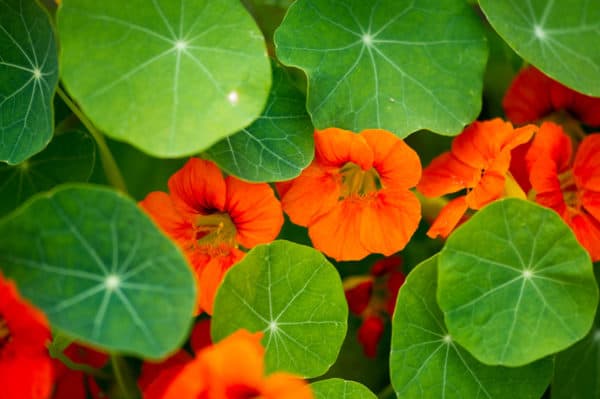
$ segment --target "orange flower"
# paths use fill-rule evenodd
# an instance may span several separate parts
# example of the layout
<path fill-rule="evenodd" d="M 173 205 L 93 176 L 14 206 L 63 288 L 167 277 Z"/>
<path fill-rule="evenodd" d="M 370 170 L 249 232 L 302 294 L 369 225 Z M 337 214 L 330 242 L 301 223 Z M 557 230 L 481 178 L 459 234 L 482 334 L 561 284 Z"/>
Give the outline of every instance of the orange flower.
<path fill-rule="evenodd" d="M 600 126 L 600 98 L 591 97 L 577 92 L 548 77 L 534 67 L 530 66 L 520 71 L 513 81 L 504 98 L 503 105 L 506 115 L 513 123 L 520 124 L 533 122 L 546 116 L 556 111 L 564 110 L 569 112 L 572 116 L 590 126 Z"/>
<path fill-rule="evenodd" d="M 0 273 L 0 396 L 4 399 L 45 399 L 50 396 L 53 382 L 53 366 L 46 347 L 51 338 L 46 318 L 41 312 L 21 299 L 14 285 L 10 282 L 5 280 Z"/>
<path fill-rule="evenodd" d="M 243 253 L 239 248 L 251 248 L 256 245 L 273 241 L 279 233 L 283 222 L 282 207 L 267 183 L 253 184 L 244 182 L 232 176 L 224 178 L 220 170 L 212 162 L 195 158 L 191 158 L 182 169 L 171 176 L 168 183 L 170 194 L 159 192 L 151 192 L 140 204 L 163 230 L 180 245 L 185 252 L 198 277 L 199 285 L 199 307 L 211 314 L 214 296 L 226 270 L 243 257 Z"/>
<path fill-rule="evenodd" d="M 330 128 L 315 132 L 316 153 L 314 162 L 298 177 L 290 182 L 281 183 L 277 186 L 281 197 L 283 209 L 294 223 L 307 227 L 314 247 L 337 260 L 359 260 L 371 253 L 392 254 L 404 248 L 417 227 L 420 219 L 420 203 L 409 189 L 418 183 L 421 172 L 420 161 L 416 153 L 401 140 L 389 132 L 382 130 L 365 130 L 358 134 L 345 130 Z"/>
<path fill-rule="evenodd" d="M 555 210 L 572 229 L 579 241 L 588 251 L 593 261 L 600 261 L 600 156 L 600 133 L 592 134 L 586 137 L 580 144 L 574 157 L 571 139 L 560 126 L 551 122 L 545 122 L 536 135 L 526 157 L 530 174 L 530 180 L 536 195 L 536 202 Z"/>
<path fill-rule="evenodd" d="M 170 378 L 166 387 L 161 381 L 162 374 L 153 384 L 161 388 L 156 393 L 151 385 L 145 393 L 144 399 L 170 399 L 193 398 L 218 399 L 240 399 L 253 398 L 274 399 L 312 399 L 313 395 L 305 381 L 290 374 L 280 372 L 264 377 L 264 350 L 260 343 L 262 333 L 252 334 L 244 330 L 240 330 L 218 343 L 203 349 L 198 353 L 195 359 L 188 363 L 173 376 L 167 374 L 165 378 Z"/>
<path fill-rule="evenodd" d="M 505 190 L 506 177 L 509 168 L 511 157 L 511 150 L 521 144 L 529 141 L 536 129 L 534 125 L 529 125 L 515 129 L 510 122 L 505 122 L 498 118 L 490 121 L 477 121 L 469 126 L 453 140 L 451 151 L 443 154 L 434 159 L 424 171 L 423 176 L 417 187 L 420 192 L 429 197 L 436 197 L 466 189 L 466 194 L 451 200 L 442 210 L 426 234 L 433 238 L 438 236 L 446 237 L 455 227 L 468 209 L 479 209 L 490 202 L 501 197 Z"/>

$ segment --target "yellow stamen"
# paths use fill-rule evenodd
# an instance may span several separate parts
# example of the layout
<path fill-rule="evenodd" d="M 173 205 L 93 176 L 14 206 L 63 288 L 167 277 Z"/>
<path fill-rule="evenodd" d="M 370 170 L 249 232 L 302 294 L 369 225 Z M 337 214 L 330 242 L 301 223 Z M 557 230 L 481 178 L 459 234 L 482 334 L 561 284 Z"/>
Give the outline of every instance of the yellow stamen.
<path fill-rule="evenodd" d="M 213 246 L 217 246 L 222 244 L 226 244 L 233 247 L 238 247 L 235 239 L 237 231 L 236 227 L 228 213 L 223 213 L 219 212 L 208 215 L 199 216 L 195 222 L 195 228 L 197 236 L 197 243 L 202 246 L 208 245 Z"/>
<path fill-rule="evenodd" d="M 376 170 L 372 168 L 366 171 L 361 168 L 356 164 L 348 161 L 340 170 L 340 173 L 342 177 L 342 191 L 340 197 L 342 199 L 352 196 L 357 196 L 362 197 L 374 192 L 382 188 L 382 184 L 379 175 Z"/>

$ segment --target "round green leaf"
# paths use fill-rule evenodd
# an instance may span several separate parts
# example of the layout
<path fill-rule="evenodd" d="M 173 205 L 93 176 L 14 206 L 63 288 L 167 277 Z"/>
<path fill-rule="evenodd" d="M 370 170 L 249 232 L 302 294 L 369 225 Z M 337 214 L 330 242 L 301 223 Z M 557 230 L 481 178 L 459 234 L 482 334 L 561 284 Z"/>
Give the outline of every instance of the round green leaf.
<path fill-rule="evenodd" d="M 323 380 L 311 384 L 311 387 L 315 395 L 315 399 L 376 399 L 377 397 L 365 386 L 357 382 L 339 379 L 340 378 L 335 378 L 331 379 Z"/>
<path fill-rule="evenodd" d="M 444 317 L 436 301 L 437 279 L 437 257 L 432 257 L 418 265 L 409 275 L 404 285 L 400 289 L 392 324 L 392 347 L 390 357 L 390 371 L 392 383 L 399 398 L 494 398 L 503 399 L 509 397 L 539 399 L 550 382 L 553 370 L 552 358 L 546 358 L 523 367 L 515 368 L 483 365 L 455 341 L 444 324 Z"/>
<path fill-rule="evenodd" d="M 258 182 L 287 180 L 296 177 L 312 160 L 314 152 L 313 127 L 310 118 L 305 109 L 305 99 L 303 95 L 294 85 L 284 69 L 273 63 L 273 83 L 267 105 L 261 116 L 253 123 L 239 132 L 218 142 L 207 151 L 206 155 L 228 173 L 249 181 Z"/>
<path fill-rule="evenodd" d="M 58 79 L 57 51 L 54 35 L 48 16 L 33 0 L 2 0 L 0 5 L 0 160 L 12 164 L 17 164 L 43 149 L 51 139 L 54 125 L 52 100 Z"/>
<path fill-rule="evenodd" d="M 14 209 L 34 194 L 43 191 L 48 190 L 61 183 L 70 182 L 84 182 L 88 180 L 92 172 L 95 159 L 95 145 L 93 140 L 87 133 L 73 131 L 55 137 L 45 149 L 31 158 L 16 166 L 0 165 L 0 216 Z"/>
<path fill-rule="evenodd" d="M 486 206 L 451 235 L 440 255 L 438 300 L 451 335 L 483 363 L 519 366 L 564 349 L 584 337 L 591 327 L 598 302 L 598 292 L 589 255 L 578 243 L 573 233 L 554 211 L 523 200 L 505 199 Z"/>
<path fill-rule="evenodd" d="M 393 0 L 368 1 L 360 0 L 297 0 L 289 9 L 287 15 L 275 34 L 276 53 L 282 62 L 303 69 L 309 78 L 307 107 L 317 128 L 335 126 L 357 131 L 375 127 L 387 129 L 402 137 L 423 128 L 444 134 L 457 134 L 478 115 L 481 107 L 482 82 L 487 56 L 487 47 L 480 21 L 464 0 L 421 0 L 409 2 Z"/>
<path fill-rule="evenodd" d="M 52 326 L 75 338 L 98 346 L 110 351 L 122 351 L 152 358 L 160 358 L 175 350 L 185 338 L 191 324 L 195 303 L 195 285 L 192 273 L 179 249 L 164 235 L 138 207 L 135 202 L 112 190 L 89 185 L 71 185 L 61 187 L 48 193 L 37 195 L 16 211 L 0 221 L 0 264 L 5 275 L 15 280 L 23 296 L 45 312 Z"/>
<path fill-rule="evenodd" d="M 119 1 L 115 0 L 64 0 L 58 12 L 58 30 L 61 41 L 61 64 L 64 83 L 86 113 L 99 128 L 115 139 L 126 141 L 152 155 L 164 157 L 175 157 L 196 153 L 246 126 L 259 115 L 266 101 L 271 81 L 269 62 L 262 34 L 242 5 L 237 0 L 150 0 Z"/>
<path fill-rule="evenodd" d="M 270 244 L 255 247 L 234 267 L 226 275 L 219 289 L 215 300 L 211 331 L 213 338 L 218 341 L 241 328 L 264 333 L 263 343 L 266 349 L 266 371 L 283 370 L 309 377 L 316 377 L 326 372 L 336 358 L 346 334 L 348 309 L 339 274 L 321 253 L 312 248 L 286 241 L 276 241 Z"/>
<path fill-rule="evenodd" d="M 525 59 L 553 78 L 583 93 L 593 96 L 600 96 L 600 51 L 598 51 L 598 42 L 600 38 L 600 2 L 585 0 L 556 1 L 546 0 L 502 1 L 492 0 L 480 0 L 481 7 L 487 18 L 496 31 Z"/>

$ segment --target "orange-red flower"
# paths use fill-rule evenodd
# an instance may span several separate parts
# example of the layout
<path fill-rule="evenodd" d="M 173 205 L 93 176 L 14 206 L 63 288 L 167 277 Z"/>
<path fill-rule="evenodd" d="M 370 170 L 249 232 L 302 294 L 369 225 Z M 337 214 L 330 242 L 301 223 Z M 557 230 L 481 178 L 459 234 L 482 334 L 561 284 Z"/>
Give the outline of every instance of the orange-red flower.
<path fill-rule="evenodd" d="M 55 366 L 56 380 L 52 399 L 108 399 L 108 397 L 97 384 L 93 376 L 87 374 L 82 371 L 70 369 L 58 360 L 54 360 Z M 64 355 L 76 364 L 84 365 L 98 369 L 103 367 L 108 362 L 108 355 L 86 347 L 76 343 L 71 343 L 64 351 Z"/>
<path fill-rule="evenodd" d="M 199 307 L 212 314 L 212 305 L 216 291 L 226 270 L 243 257 L 243 253 L 239 248 L 251 248 L 256 245 L 272 241 L 279 234 L 283 221 L 281 206 L 272 189 L 266 183 L 254 184 L 244 182 L 232 176 L 224 178 L 220 170 L 212 162 L 195 158 L 191 158 L 182 169 L 170 177 L 168 184 L 170 193 L 158 192 L 151 192 L 140 204 L 166 233 L 176 241 L 185 252 L 197 275 L 199 284 Z"/>
<path fill-rule="evenodd" d="M 551 122 L 545 122 L 540 128 L 534 139 L 526 158 L 529 170 L 531 183 L 536 195 L 535 200 L 540 204 L 556 210 L 563 219 L 573 230 L 580 243 L 588 250 L 594 262 L 600 259 L 600 133 L 592 134 L 586 137 L 580 144 L 574 157 L 571 138 L 565 133 L 561 126 Z"/>
<path fill-rule="evenodd" d="M 292 375 L 280 372 L 264 376 L 264 349 L 260 343 L 262 333 L 253 334 L 241 329 L 218 343 L 201 350 L 196 357 L 173 375 L 165 375 L 169 380 L 166 386 L 161 382 L 162 374 L 153 384 L 160 388 L 157 393 L 151 385 L 144 394 L 144 399 L 172 399 L 193 398 L 216 399 L 243 399 L 252 398 L 275 399 L 312 399 L 313 395 L 307 383 L 303 380 Z"/>
<path fill-rule="evenodd" d="M 314 161 L 294 180 L 278 185 L 283 208 L 293 222 L 302 226 L 306 226 L 314 247 L 337 260 L 359 260 L 371 253 L 392 254 L 404 248 L 417 227 L 420 217 L 420 203 L 409 189 L 417 184 L 421 174 L 421 165 L 417 154 L 400 139 L 389 132 L 382 130 L 365 130 L 358 134 L 345 130 L 330 128 L 315 132 L 316 153 Z"/>
<path fill-rule="evenodd" d="M 53 366 L 46 347 L 50 340 L 50 333 L 45 316 L 38 310 L 21 299 L 13 283 L 5 280 L 0 273 L 0 396 L 4 399 L 45 399 L 50 396 L 54 377 L 53 372 Z"/>
<path fill-rule="evenodd" d="M 530 125 L 514 129 L 511 123 L 498 118 L 488 121 L 475 121 L 453 140 L 451 150 L 435 158 L 423 173 L 423 177 L 416 188 L 427 197 L 436 197 L 466 189 L 466 193 L 451 200 L 442 210 L 427 233 L 432 238 L 439 236 L 445 237 L 452 231 L 469 208 L 476 210 L 501 197 L 505 190 L 506 179 L 511 159 L 511 150 L 521 144 L 530 140 L 537 127 Z"/>
<path fill-rule="evenodd" d="M 556 111 L 564 110 L 577 119 L 590 126 L 600 126 L 600 98 L 591 97 L 577 92 L 548 77 L 534 67 L 530 66 L 520 71 L 511 84 L 503 100 L 503 106 L 508 119 L 517 124 L 529 123 L 545 117 Z"/>

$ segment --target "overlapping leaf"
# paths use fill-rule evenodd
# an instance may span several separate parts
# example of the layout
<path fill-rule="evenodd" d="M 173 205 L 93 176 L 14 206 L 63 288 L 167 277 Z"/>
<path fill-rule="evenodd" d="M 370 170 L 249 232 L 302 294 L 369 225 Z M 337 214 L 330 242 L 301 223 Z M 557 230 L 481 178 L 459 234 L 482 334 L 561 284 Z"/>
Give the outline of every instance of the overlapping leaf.
<path fill-rule="evenodd" d="M 282 62 L 304 69 L 309 78 L 307 107 L 317 128 L 336 126 L 356 131 L 368 128 L 384 128 L 404 137 L 417 130 L 425 128 L 444 134 L 456 134 L 479 113 L 481 106 L 482 79 L 487 56 L 487 49 L 481 23 L 463 0 L 414 0 L 410 2 L 393 0 L 298 0 L 289 9 L 283 22 L 274 35 L 277 53 Z"/>
<path fill-rule="evenodd" d="M 276 241 L 270 244 L 255 247 L 235 266 L 227 273 L 216 296 L 211 327 L 212 335 L 215 340 L 222 339 L 240 328 L 264 332 L 263 344 L 266 348 L 266 371 L 284 370 L 310 377 L 322 375 L 336 359 L 346 333 L 348 310 L 339 274 L 323 255 L 314 249 L 286 241 Z"/>
<path fill-rule="evenodd" d="M 126 141 L 155 156 L 172 157 L 193 154 L 248 125 L 261 113 L 272 81 L 263 35 L 239 1 L 181 0 L 140 0 L 128 1 L 64 0 L 58 12 L 58 29 L 61 41 L 61 64 L 64 83 L 85 112 L 99 128 L 115 139 Z"/>
<path fill-rule="evenodd" d="M 249 126 L 237 133 L 220 141 L 209 149 L 206 154 L 228 173 L 249 181 L 258 182 L 287 180 L 296 177 L 309 164 L 313 157 L 314 149 L 312 124 L 305 107 L 305 98 L 293 84 L 284 69 L 274 64 L 273 68 L 273 83 L 267 105 L 261 116 Z"/>
<path fill-rule="evenodd" d="M 55 137 L 50 143 L 45 150 L 17 166 L 0 165 L 0 216 L 14 209 L 34 194 L 43 191 L 48 190 L 61 183 L 70 182 L 84 182 L 88 180 L 93 169 L 95 157 L 95 146 L 91 137 L 85 133 L 74 131 Z"/>
<path fill-rule="evenodd" d="M 523 200 L 505 199 L 488 205 L 452 234 L 440 254 L 438 300 L 445 317 L 446 324 L 453 338 L 483 363 L 519 366 L 562 350 L 584 337 L 591 327 L 598 302 L 598 292 L 589 255 L 578 243 L 573 233 L 554 211 Z"/>
<path fill-rule="evenodd" d="M 600 52 L 597 45 L 600 40 L 600 2 L 585 0 L 562 1 L 540 0 L 508 1 L 480 0 L 481 7 L 494 29 L 514 48 L 517 53 L 550 76 L 579 91 L 592 96 L 600 96 Z"/>
<path fill-rule="evenodd" d="M 54 35 L 48 16 L 33 0 L 1 0 L 0 5 L 0 160 L 12 164 L 17 164 L 43 149 L 51 139 L 53 130 L 53 111 L 52 100 L 58 79 L 57 51 Z"/>
<path fill-rule="evenodd" d="M 183 341 L 190 326 L 196 300 L 194 279 L 185 259 L 176 246 L 164 236 L 134 202 L 118 193 L 105 188 L 83 185 L 61 186 L 47 194 L 40 194 L 0 221 L 0 267 L 6 276 L 16 281 L 23 296 L 45 312 L 52 326 L 75 338 L 101 347 L 109 351 L 123 351 L 151 358 L 162 357 L 175 350 Z"/>
<path fill-rule="evenodd" d="M 454 341 L 444 324 L 443 314 L 436 302 L 437 276 L 437 256 L 420 263 L 410 274 L 399 293 L 392 326 L 392 348 L 390 358 L 390 371 L 392 383 L 399 398 L 496 398 L 501 399 L 509 397 L 539 399 L 552 377 L 553 365 L 552 359 L 547 358 L 521 368 L 510 368 L 499 366 L 488 366 L 479 362 L 467 351 Z"/>
<path fill-rule="evenodd" d="M 377 397 L 367 388 L 362 384 L 352 381 L 344 380 L 337 378 L 323 380 L 310 384 L 316 399 L 376 399 Z"/>

